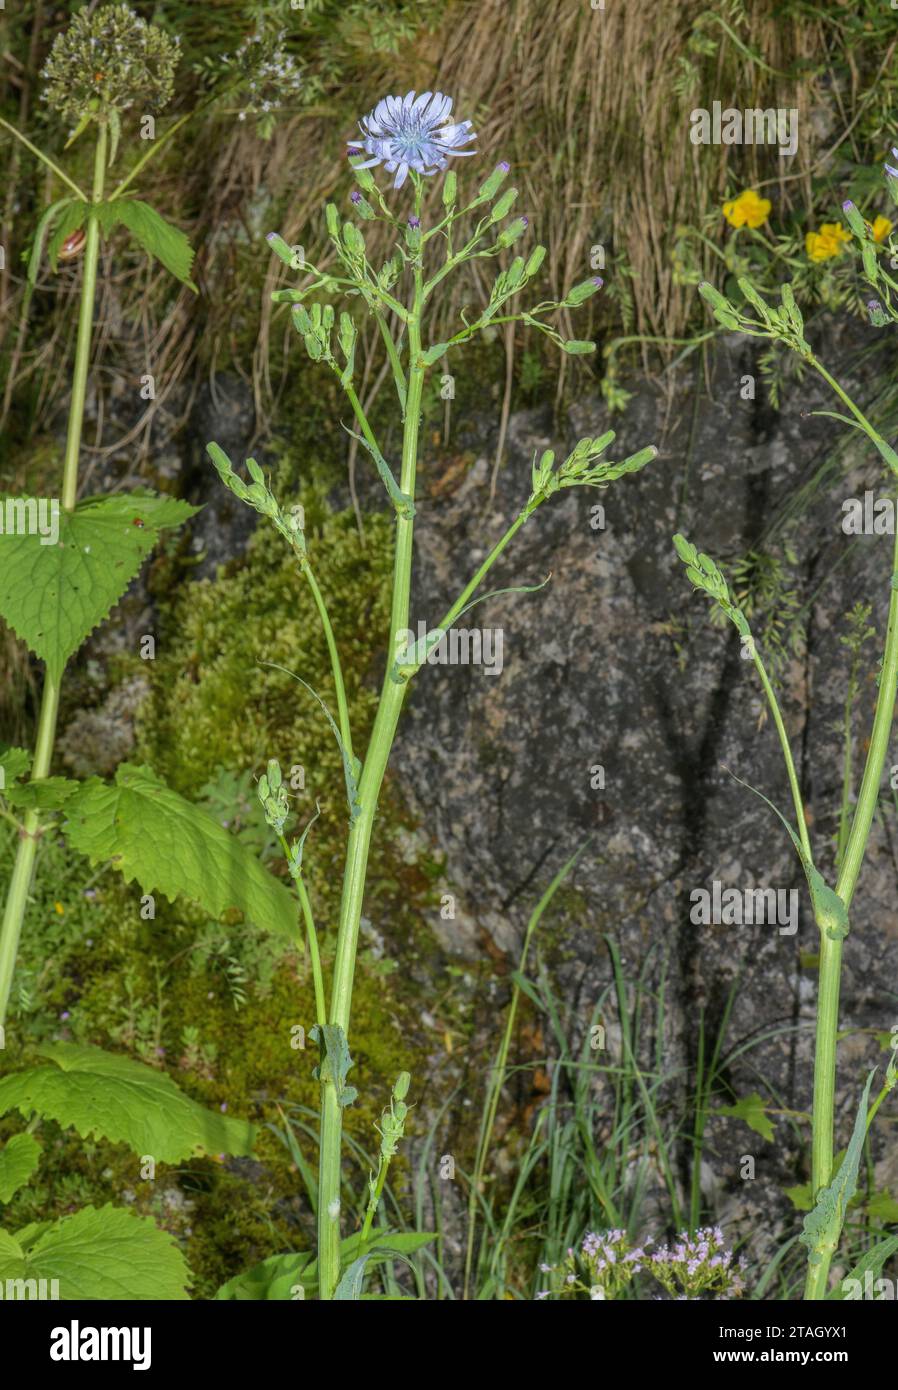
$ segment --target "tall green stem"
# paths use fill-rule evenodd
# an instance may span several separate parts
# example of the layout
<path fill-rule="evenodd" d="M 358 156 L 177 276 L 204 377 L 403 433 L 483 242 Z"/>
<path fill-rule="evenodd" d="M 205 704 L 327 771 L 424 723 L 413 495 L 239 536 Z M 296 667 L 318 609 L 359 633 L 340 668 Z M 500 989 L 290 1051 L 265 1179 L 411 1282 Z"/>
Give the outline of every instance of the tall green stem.
<path fill-rule="evenodd" d="M 83 275 L 71 400 L 62 481 L 62 507 L 73 511 L 77 499 L 78 465 L 91 345 L 99 247 L 99 226 L 96 218 L 90 218 L 87 223 Z M 21 932 L 33 871 L 39 832 L 39 818 L 34 810 L 26 814 L 19 840 L 0 933 L 0 1027 L 5 1022 Z M 61 686 L 47 674 L 44 682 L 31 780 L 41 780 L 49 775 L 52 760 Z M 93 188 L 93 202 L 99 202 L 103 195 L 107 145 L 107 129 L 101 124 L 95 152 Z"/>
<path fill-rule="evenodd" d="M 386 671 L 380 700 L 359 786 L 359 811 L 349 834 L 329 1017 L 331 1024 L 339 1026 L 348 1035 L 354 972 L 369 850 L 378 800 L 407 686 L 392 679 L 392 669 L 400 635 L 408 629 L 414 520 L 397 515 L 390 628 Z M 340 1274 L 340 1220 L 342 1113 L 335 1084 L 328 1078 L 322 1085 L 318 1226 L 319 1298 L 332 1299 Z M 421 318 L 424 300 L 420 259 L 415 268 L 414 308 L 408 322 L 409 361 L 400 486 L 405 495 L 414 498 L 424 369 L 421 359 Z"/>
<path fill-rule="evenodd" d="M 872 732 L 859 794 L 840 867 L 835 891 L 849 909 L 862 864 L 875 811 L 891 733 L 898 682 L 898 591 L 894 586 L 898 579 L 898 536 L 896 532 L 892 564 L 892 582 L 885 647 Z M 815 1194 L 832 1179 L 837 1036 L 843 940 L 821 933 L 814 1077 L 812 1160 L 812 1187 Z M 812 357 L 811 362 L 847 406 L 881 454 L 887 459 L 892 450 L 829 373 Z M 826 1297 L 831 1253 L 824 1253 L 818 1264 L 809 1265 L 805 1293 L 807 1300 L 820 1300 Z"/>

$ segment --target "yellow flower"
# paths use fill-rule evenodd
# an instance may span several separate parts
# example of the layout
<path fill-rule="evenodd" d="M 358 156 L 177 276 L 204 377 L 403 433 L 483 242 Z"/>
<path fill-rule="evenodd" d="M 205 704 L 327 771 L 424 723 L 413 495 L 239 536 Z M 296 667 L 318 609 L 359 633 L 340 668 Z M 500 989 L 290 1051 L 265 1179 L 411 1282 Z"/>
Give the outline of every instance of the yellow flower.
<path fill-rule="evenodd" d="M 761 227 L 768 218 L 772 205 L 770 201 L 762 198 L 753 190 L 745 190 L 736 199 L 723 204 L 723 214 L 728 222 L 736 228 L 746 225 L 753 229 Z"/>
<path fill-rule="evenodd" d="M 873 238 L 876 242 L 880 243 L 884 242 L 891 232 L 893 228 L 893 224 L 889 219 L 882 215 L 878 215 L 872 225 L 871 229 Z"/>
<path fill-rule="evenodd" d="M 820 232 L 809 232 L 806 236 L 806 253 L 812 261 L 819 262 L 840 255 L 845 242 L 851 241 L 851 235 L 840 223 L 821 224 Z"/>
<path fill-rule="evenodd" d="M 55 910 L 58 915 L 64 915 L 65 910 L 63 905 L 60 901 L 55 901 L 54 906 Z"/>

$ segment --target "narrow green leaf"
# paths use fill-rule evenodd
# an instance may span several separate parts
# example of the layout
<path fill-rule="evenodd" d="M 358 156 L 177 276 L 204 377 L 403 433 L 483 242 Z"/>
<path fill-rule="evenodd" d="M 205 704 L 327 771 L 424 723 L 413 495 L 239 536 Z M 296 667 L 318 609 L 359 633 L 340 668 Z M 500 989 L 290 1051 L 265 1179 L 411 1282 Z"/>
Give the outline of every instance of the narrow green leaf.
<path fill-rule="evenodd" d="M 320 705 L 336 739 L 343 763 L 347 798 L 350 814 L 350 824 L 354 823 L 361 811 L 361 807 L 358 797 L 357 770 L 352 765 L 337 724 L 324 700 L 306 681 L 278 663 L 262 662 L 262 664 L 281 671 L 303 685 Z"/>
<path fill-rule="evenodd" d="M 864 1297 L 867 1283 L 865 1276 L 869 1273 L 871 1279 L 880 1276 L 886 1261 L 898 1251 L 898 1236 L 889 1237 L 878 1243 L 868 1251 L 852 1269 L 826 1296 L 828 1301 L 853 1301 Z M 858 1293 L 846 1291 L 846 1285 L 851 1281 L 855 1281 L 861 1286 Z M 894 1285 L 889 1281 L 889 1292 L 885 1293 L 886 1298 L 894 1298 Z"/>
<path fill-rule="evenodd" d="M 848 1205 L 856 1191 L 857 1176 L 865 1138 L 869 1094 L 875 1072 L 874 1068 L 868 1075 L 859 1106 L 851 1139 L 843 1161 L 831 1184 L 819 1193 L 814 1209 L 805 1217 L 800 1241 L 809 1249 L 809 1264 L 820 1264 L 824 1250 L 834 1251 L 839 1241 Z"/>
<path fill-rule="evenodd" d="M 43 213 L 39 221 L 33 241 L 27 269 L 27 282 L 33 287 L 36 283 L 46 237 L 53 222 L 74 199 L 67 197 L 50 204 Z"/>
<path fill-rule="evenodd" d="M 71 199 L 61 210 L 47 245 L 47 252 L 51 267 L 55 273 L 58 268 L 58 254 L 64 242 L 70 235 L 84 226 L 88 215 L 88 204 L 78 199 Z"/>
<path fill-rule="evenodd" d="M 229 1280 L 218 1289 L 214 1296 L 215 1301 L 294 1301 L 296 1286 L 306 1289 L 302 1276 L 311 1260 L 311 1256 L 303 1251 L 272 1256 Z"/>
<path fill-rule="evenodd" d="M 112 166 L 117 155 L 121 134 L 121 119 L 118 110 L 114 107 L 109 107 L 107 116 L 110 139 L 108 157 L 108 167 Z"/>
<path fill-rule="evenodd" d="M 343 1274 L 334 1293 L 334 1301 L 358 1301 L 361 1296 L 365 1275 L 365 1271 L 370 1255 L 366 1254 L 353 1261 Z"/>

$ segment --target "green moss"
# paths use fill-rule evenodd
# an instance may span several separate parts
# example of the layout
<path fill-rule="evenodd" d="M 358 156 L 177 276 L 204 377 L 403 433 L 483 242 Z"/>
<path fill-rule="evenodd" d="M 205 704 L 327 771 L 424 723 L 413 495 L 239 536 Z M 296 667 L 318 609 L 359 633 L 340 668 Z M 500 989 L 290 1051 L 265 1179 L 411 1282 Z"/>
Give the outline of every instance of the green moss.
<path fill-rule="evenodd" d="M 312 1210 L 289 1151 L 269 1125 L 282 1129 L 285 1115 L 309 1124 L 313 1136 L 299 1135 L 304 1156 L 315 1167 L 316 1048 L 291 1046 L 297 1024 L 307 1034 L 315 1018 L 309 965 L 297 951 L 237 920 L 214 923 L 196 905 L 157 898 L 154 919 L 143 920 L 139 888 L 126 886 L 111 867 L 95 872 L 62 841 L 49 835 L 25 929 L 16 1000 L 16 1038 L 64 1037 L 122 1050 L 165 1070 L 196 1099 L 258 1123 L 256 1160 L 198 1160 L 158 1172 L 154 1183 L 139 1180 L 134 1156 L 111 1144 L 90 1145 L 47 1124 L 39 1131 L 46 1148 L 38 1179 L 11 1204 L 10 1225 L 108 1200 L 148 1213 L 182 1240 L 196 1279 L 195 1296 L 208 1297 L 224 1280 L 271 1254 L 308 1247 L 313 1235 Z M 329 973 L 340 893 L 347 818 L 341 756 L 320 706 L 297 681 L 261 663 L 270 661 L 296 671 L 334 707 L 328 653 L 307 587 L 280 538 L 260 527 L 243 558 L 213 580 L 187 583 L 160 615 L 156 662 L 144 664 L 152 688 L 139 719 L 138 754 L 193 801 L 211 779 L 216 783 L 215 811 L 282 875 L 279 853 L 255 818 L 252 779 L 269 756 L 305 769 L 305 790 L 294 793 L 298 824 L 320 803 L 323 811 L 306 843 L 306 871 Z M 437 947 L 424 923 L 438 898 L 439 866 L 405 862 L 409 821 L 394 785 L 387 784 L 373 846 L 366 906 L 378 944 L 361 946 L 350 1041 L 359 1100 L 346 1111 L 346 1136 L 370 1154 L 378 1142 L 373 1128 L 399 1070 L 417 1071 L 421 1053 L 419 980 L 432 979 Z M 350 515 L 333 515 L 317 490 L 304 496 L 310 547 L 337 629 L 354 729 L 362 749 L 373 717 L 388 616 L 392 528 L 387 517 L 368 518 L 363 549 Z M 367 1169 L 346 1162 L 355 1193 L 363 1198 Z M 0 831 L 0 856 L 12 853 Z"/>

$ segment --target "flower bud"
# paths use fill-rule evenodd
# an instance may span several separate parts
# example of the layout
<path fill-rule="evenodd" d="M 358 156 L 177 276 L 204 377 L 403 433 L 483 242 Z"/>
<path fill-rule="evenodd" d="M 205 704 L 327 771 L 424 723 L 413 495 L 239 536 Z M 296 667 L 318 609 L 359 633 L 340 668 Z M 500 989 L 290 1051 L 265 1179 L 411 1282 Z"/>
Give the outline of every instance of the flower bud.
<path fill-rule="evenodd" d="M 529 220 L 526 216 L 522 216 L 508 226 L 500 235 L 497 239 L 497 246 L 502 248 L 509 247 L 525 233 L 529 225 Z"/>
<path fill-rule="evenodd" d="M 508 214 L 518 195 L 518 190 L 515 188 L 509 188 L 493 207 L 490 217 L 490 222 L 494 223 L 501 220 Z"/>
<path fill-rule="evenodd" d="M 267 235 L 266 239 L 271 248 L 282 262 L 294 270 L 301 267 L 297 251 L 286 242 L 279 234 L 272 232 Z"/>
<path fill-rule="evenodd" d="M 845 216 L 850 228 L 862 241 L 865 240 L 867 235 L 864 220 L 856 206 L 851 200 L 846 200 L 842 205 Z"/>
<path fill-rule="evenodd" d="M 363 168 L 354 163 L 350 160 L 353 175 L 360 188 L 367 192 L 373 191 L 376 186 L 375 181 L 369 169 Z"/>
<path fill-rule="evenodd" d="M 443 205 L 447 212 L 452 210 L 457 200 L 457 177 L 454 171 L 450 170 L 446 174 L 443 187 L 442 198 Z"/>
<path fill-rule="evenodd" d="M 356 211 L 363 220 L 374 220 L 376 216 L 374 210 L 370 204 L 358 190 L 354 190 L 350 197 L 350 199 Z"/>
<path fill-rule="evenodd" d="M 565 303 L 570 306 L 578 306 L 594 295 L 604 285 L 601 277 L 596 276 L 579 283 L 568 292 Z"/>
<path fill-rule="evenodd" d="M 399 1101 L 404 1100 L 408 1092 L 411 1080 L 410 1074 L 404 1070 L 399 1075 L 393 1087 L 393 1096 Z"/>
<path fill-rule="evenodd" d="M 495 196 L 510 171 L 510 166 L 507 162 L 503 161 L 493 170 L 479 190 L 476 201 L 479 202 L 487 200 Z"/>

